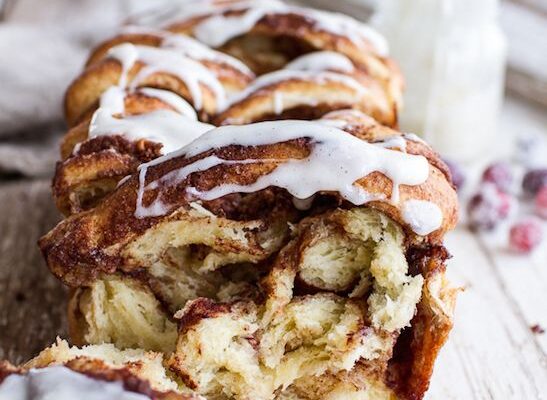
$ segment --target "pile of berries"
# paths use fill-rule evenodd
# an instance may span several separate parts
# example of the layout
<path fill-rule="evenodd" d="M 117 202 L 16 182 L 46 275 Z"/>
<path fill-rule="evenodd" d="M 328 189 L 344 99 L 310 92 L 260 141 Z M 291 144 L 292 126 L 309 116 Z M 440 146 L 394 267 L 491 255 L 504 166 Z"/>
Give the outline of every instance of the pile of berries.
<path fill-rule="evenodd" d="M 502 221 L 507 221 L 512 214 L 519 201 L 523 202 L 528 209 L 528 203 L 533 205 L 533 215 L 528 215 L 512 224 L 509 231 L 509 246 L 515 251 L 521 253 L 529 253 L 539 246 L 543 236 L 541 219 L 547 220 L 547 167 L 523 165 L 526 170 L 520 183 L 512 163 L 499 161 L 490 165 L 483 171 L 479 188 L 470 198 L 467 207 L 468 222 L 471 229 L 478 231 L 487 231 L 494 230 Z M 446 162 L 452 174 L 453 183 L 457 190 L 461 189 L 465 181 L 465 175 L 460 167 L 455 162 Z"/>

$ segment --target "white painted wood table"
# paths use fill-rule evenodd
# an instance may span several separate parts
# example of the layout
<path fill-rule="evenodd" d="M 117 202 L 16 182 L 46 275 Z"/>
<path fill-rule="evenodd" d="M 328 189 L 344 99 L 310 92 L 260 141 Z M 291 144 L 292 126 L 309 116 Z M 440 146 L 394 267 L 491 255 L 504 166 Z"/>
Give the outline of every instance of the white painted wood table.
<path fill-rule="evenodd" d="M 501 247 L 496 247 L 462 227 L 451 233 L 447 239 L 447 246 L 454 256 L 449 265 L 449 275 L 454 283 L 465 288 L 457 303 L 454 329 L 437 362 L 428 399 L 433 400 L 455 399 L 460 400 L 486 399 L 505 400 L 524 400 L 547 399 L 547 333 L 541 335 L 532 332 L 531 327 L 538 324 L 547 330 L 547 260 L 543 257 L 529 259 L 513 255 Z M 49 184 L 45 181 L 0 182 L 0 358 L 7 358 L 14 362 L 20 362 L 31 357 L 40 349 L 52 342 L 56 335 L 66 336 L 64 290 L 48 272 L 37 249 L 36 240 L 58 220 L 49 192 Z M 523 130 L 546 130 L 547 118 L 544 111 L 511 99 L 505 105 L 501 127 L 504 139 Z M 503 150 L 493 149 L 491 154 L 501 154 Z M 500 144 L 510 144 L 510 140 L 500 140 Z"/>
<path fill-rule="evenodd" d="M 474 234 L 462 226 L 447 236 L 447 247 L 454 257 L 449 261 L 448 275 L 453 283 L 464 288 L 458 299 L 455 314 L 455 325 L 448 342 L 440 354 L 427 398 L 431 400 L 458 399 L 532 400 L 547 399 L 547 221 L 544 225 L 545 239 L 539 252 L 530 257 L 517 255 L 508 250 L 506 225 L 495 234 Z M 467 167 L 472 170 L 477 170 L 494 158 L 507 157 L 512 148 L 515 137 L 524 132 L 539 132 L 547 135 L 547 114 L 543 108 L 533 106 L 518 99 L 510 97 L 506 99 L 500 123 L 500 140 L 477 165 Z M 544 334 L 532 332 L 534 325 L 545 330 Z M 468 186 L 476 186 L 475 182 L 470 182 Z M 479 173 L 474 173 L 475 181 Z M 463 203 L 461 213 L 465 212 Z"/>
<path fill-rule="evenodd" d="M 492 248 L 480 237 L 460 227 L 447 237 L 447 246 L 454 256 L 449 265 L 449 276 L 453 283 L 461 285 L 465 290 L 459 296 L 455 316 L 455 325 L 450 337 L 437 362 L 427 399 L 513 399 L 518 400 L 547 399 L 547 334 L 537 334 L 532 331 L 532 326 L 538 325 L 547 329 L 547 263 L 538 259 L 531 260 Z"/>

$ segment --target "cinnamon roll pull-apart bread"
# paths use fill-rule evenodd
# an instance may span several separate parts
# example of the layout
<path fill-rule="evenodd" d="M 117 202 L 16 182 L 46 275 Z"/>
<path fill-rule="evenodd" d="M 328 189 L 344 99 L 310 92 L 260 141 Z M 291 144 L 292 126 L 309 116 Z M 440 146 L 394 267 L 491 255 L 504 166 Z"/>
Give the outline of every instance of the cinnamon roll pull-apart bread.
<path fill-rule="evenodd" d="M 442 238 L 457 222 L 457 199 L 447 167 L 429 145 L 414 135 L 397 132 L 397 110 L 401 102 L 402 76 L 387 55 L 387 45 L 376 32 L 349 17 L 287 5 L 274 0 L 190 0 L 154 20 L 154 27 L 129 27 L 94 50 L 80 76 L 70 85 L 65 98 L 65 113 L 70 128 L 63 141 L 53 187 L 55 201 L 67 218 L 39 241 L 50 271 L 71 289 L 68 314 L 70 337 L 80 349 L 59 342 L 22 368 L 3 366 L 28 382 L 38 370 L 58 367 L 95 379 L 99 376 L 123 389 L 146 388 L 130 395 L 177 399 L 192 396 L 213 400 L 421 399 L 427 389 L 435 359 L 451 328 L 455 293 L 444 277 L 447 254 Z"/>
<path fill-rule="evenodd" d="M 373 77 L 385 83 L 387 88 L 400 96 L 402 77 L 396 66 L 387 58 L 388 48 L 386 40 L 372 28 L 346 15 L 289 5 L 281 1 L 271 0 L 213 1 L 191 1 L 174 13 L 168 15 L 162 20 L 170 31 L 189 34 L 206 44 L 241 59 L 259 75 L 279 69 L 297 57 L 310 52 L 327 50 L 343 54 L 365 67 Z"/>
<path fill-rule="evenodd" d="M 145 33 L 128 33 L 105 43 L 92 57 L 83 73 L 69 86 L 65 96 L 65 117 L 70 126 L 75 125 L 92 112 L 98 105 L 100 96 L 110 87 L 115 86 L 125 89 L 133 90 L 142 87 L 150 87 L 172 91 L 189 101 L 199 113 L 201 120 L 206 120 L 226 106 L 228 95 L 243 88 L 255 76 L 244 64 L 227 55 L 213 50 L 186 36 L 169 34 L 161 31 Z"/>
<path fill-rule="evenodd" d="M 56 343 L 44 350 L 35 358 L 20 366 L 14 366 L 6 362 L 0 362 L 0 399 L 5 400 L 74 400 L 199 400 L 204 398 L 190 394 L 183 394 L 178 383 L 170 377 L 163 364 L 163 354 L 132 349 L 120 350 L 109 344 L 79 348 L 69 346 L 67 342 L 58 339 Z"/>
<path fill-rule="evenodd" d="M 290 62 L 282 69 L 263 75 L 251 82 L 247 88 L 230 99 L 228 108 L 215 117 L 215 124 L 243 124 L 268 120 L 287 119 L 316 119 L 332 110 L 353 108 L 366 112 L 378 121 L 387 125 L 396 124 L 397 106 L 377 81 L 369 76 L 365 69 L 354 63 L 345 55 L 330 51 L 318 51 L 301 56 Z"/>
<path fill-rule="evenodd" d="M 396 126 L 402 83 L 401 75 L 385 55 L 387 48 L 381 36 L 363 24 L 344 16 L 285 5 L 275 1 L 212 1 L 187 2 L 181 8 L 182 14 L 170 13 L 177 23 L 164 23 L 163 28 L 126 26 L 120 34 L 100 44 L 92 53 L 83 72 L 68 88 L 65 98 L 65 115 L 70 128 L 61 146 L 62 160 L 57 166 L 53 187 L 55 202 L 64 215 L 68 215 L 91 208 L 104 196 L 113 190 L 122 178 L 133 173 L 138 165 L 179 148 L 210 128 L 206 121 L 218 125 L 239 124 L 282 119 L 315 119 L 333 110 L 350 108 L 364 111 L 380 122 L 390 126 Z M 235 55 L 261 73 L 269 72 L 257 78 L 245 64 L 228 53 Z M 253 57 L 259 57 L 265 65 L 259 67 Z M 271 50 L 256 47 L 251 43 L 261 43 Z M 229 47 L 218 45 L 219 39 Z M 219 47 L 220 51 L 207 46 Z"/>
<path fill-rule="evenodd" d="M 183 146 L 214 126 L 198 121 L 195 110 L 185 100 L 173 92 L 152 88 L 142 88 L 129 92 L 113 85 L 101 97 L 99 107 L 92 116 L 69 130 L 61 144 L 62 159 L 57 165 L 52 187 L 57 206 L 66 215 L 90 208 L 103 196 L 113 190 L 122 178 L 134 172 L 139 165 Z"/>
<path fill-rule="evenodd" d="M 287 95 L 278 90 L 275 102 L 275 109 L 279 110 L 282 97 L 287 97 L 284 110 L 293 103 L 302 106 L 309 112 L 313 103 L 310 97 L 314 90 L 311 84 L 313 73 L 321 72 L 314 81 L 331 81 L 330 95 L 337 93 L 332 89 L 344 91 L 338 99 L 334 97 L 328 104 L 332 107 L 335 100 L 339 101 L 338 108 L 347 107 L 349 85 L 353 90 L 352 95 L 359 101 L 382 122 L 393 127 L 396 123 L 397 108 L 401 105 L 403 80 L 396 66 L 387 56 L 387 45 L 384 38 L 369 27 L 347 16 L 288 5 L 277 1 L 245 1 L 223 2 L 207 1 L 185 7 L 180 18 L 170 17 L 174 22 L 166 29 L 176 32 L 190 34 L 202 42 L 241 59 L 258 74 L 275 73 L 268 78 L 259 80 L 262 90 L 266 81 L 305 81 L 309 84 L 292 84 Z M 335 72 L 355 72 L 359 75 L 359 86 L 347 79 L 336 78 Z M 319 53 L 315 56 L 294 65 L 294 59 L 310 53 Z M 306 64 L 316 67 L 315 71 L 295 73 Z M 281 74 L 277 72 L 291 65 L 293 72 Z M 326 96 L 322 94 L 315 102 L 321 106 Z M 290 117 L 300 119 L 302 114 L 295 110 Z M 264 119 L 274 112 L 270 110 L 261 114 Z M 247 119 L 241 123 L 257 122 L 259 118 Z M 325 71 L 333 67 L 339 71 L 331 71 L 329 78 Z M 296 101 L 298 90 L 301 94 L 301 104 Z M 335 59 L 329 53 L 335 53 L 339 56 Z M 332 81 L 338 83 L 333 88 Z"/>
<path fill-rule="evenodd" d="M 165 364 L 187 389 L 208 399 L 419 399 L 426 392 L 434 361 L 450 330 L 454 293 L 444 278 L 446 251 L 442 245 L 443 235 L 456 224 L 457 198 L 446 166 L 428 145 L 412 135 L 404 135 L 383 126 L 356 110 L 334 112 L 317 121 L 284 120 L 214 128 L 179 150 L 145 164 L 93 208 L 67 218 L 39 241 L 50 270 L 73 289 L 69 313 L 71 334 L 78 344 L 110 342 L 121 348 L 138 347 L 167 353 Z"/>

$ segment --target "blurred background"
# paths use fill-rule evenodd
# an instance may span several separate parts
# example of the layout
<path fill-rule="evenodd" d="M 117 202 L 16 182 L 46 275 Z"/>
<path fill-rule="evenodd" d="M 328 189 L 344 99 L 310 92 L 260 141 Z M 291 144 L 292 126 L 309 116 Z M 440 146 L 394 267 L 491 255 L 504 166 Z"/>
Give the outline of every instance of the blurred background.
<path fill-rule="evenodd" d="M 543 399 L 547 390 L 547 177 L 547 0 L 306 0 L 299 3 L 342 12 L 371 23 L 389 39 L 392 57 L 398 62 L 406 78 L 405 107 L 401 114 L 401 130 L 423 135 L 449 163 L 461 198 L 461 226 L 448 237 L 448 248 L 454 255 L 448 272 L 454 282 L 465 288 L 457 306 L 455 330 L 437 365 L 429 399 Z M 0 0 L 0 213 L 0 356 L 16 363 L 28 358 L 58 335 L 66 336 L 64 290 L 45 269 L 35 241 L 60 219 L 52 203 L 49 186 L 58 154 L 58 142 L 65 129 L 61 116 L 63 92 L 82 67 L 91 46 L 113 34 L 136 15 L 146 16 L 147 10 L 185 0 Z"/>

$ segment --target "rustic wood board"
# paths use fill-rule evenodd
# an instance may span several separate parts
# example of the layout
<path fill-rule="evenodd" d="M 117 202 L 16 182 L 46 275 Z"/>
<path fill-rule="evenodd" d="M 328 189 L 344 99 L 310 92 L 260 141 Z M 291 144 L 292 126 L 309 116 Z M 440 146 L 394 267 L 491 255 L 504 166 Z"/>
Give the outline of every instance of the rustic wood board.
<path fill-rule="evenodd" d="M 447 247 L 455 257 L 450 261 L 448 270 L 451 281 L 465 289 L 459 296 L 455 316 L 455 326 L 448 343 L 442 351 L 437 363 L 428 399 L 547 399 L 547 359 L 545 349 L 540 343 L 546 335 L 533 334 L 531 327 L 547 317 L 547 293 L 541 289 L 547 282 L 538 276 L 538 270 L 547 266 L 526 258 L 503 254 L 494 254 L 489 246 L 485 246 L 481 239 L 461 227 L 447 236 Z M 534 279 L 539 283 L 522 290 L 521 286 Z M 516 267 L 519 271 L 518 276 L 508 276 Z M 534 310 L 543 310 L 543 315 L 534 315 Z M 533 299 L 538 302 L 533 305 L 529 302 Z"/>
<path fill-rule="evenodd" d="M 60 217 L 54 207 L 50 194 L 49 181 L 40 181 L 24 182 L 0 183 L 0 359 L 7 359 L 16 363 L 24 361 L 36 354 L 41 349 L 54 341 L 57 335 L 66 336 L 65 290 L 46 268 L 36 243 L 39 237 L 53 227 Z"/>

